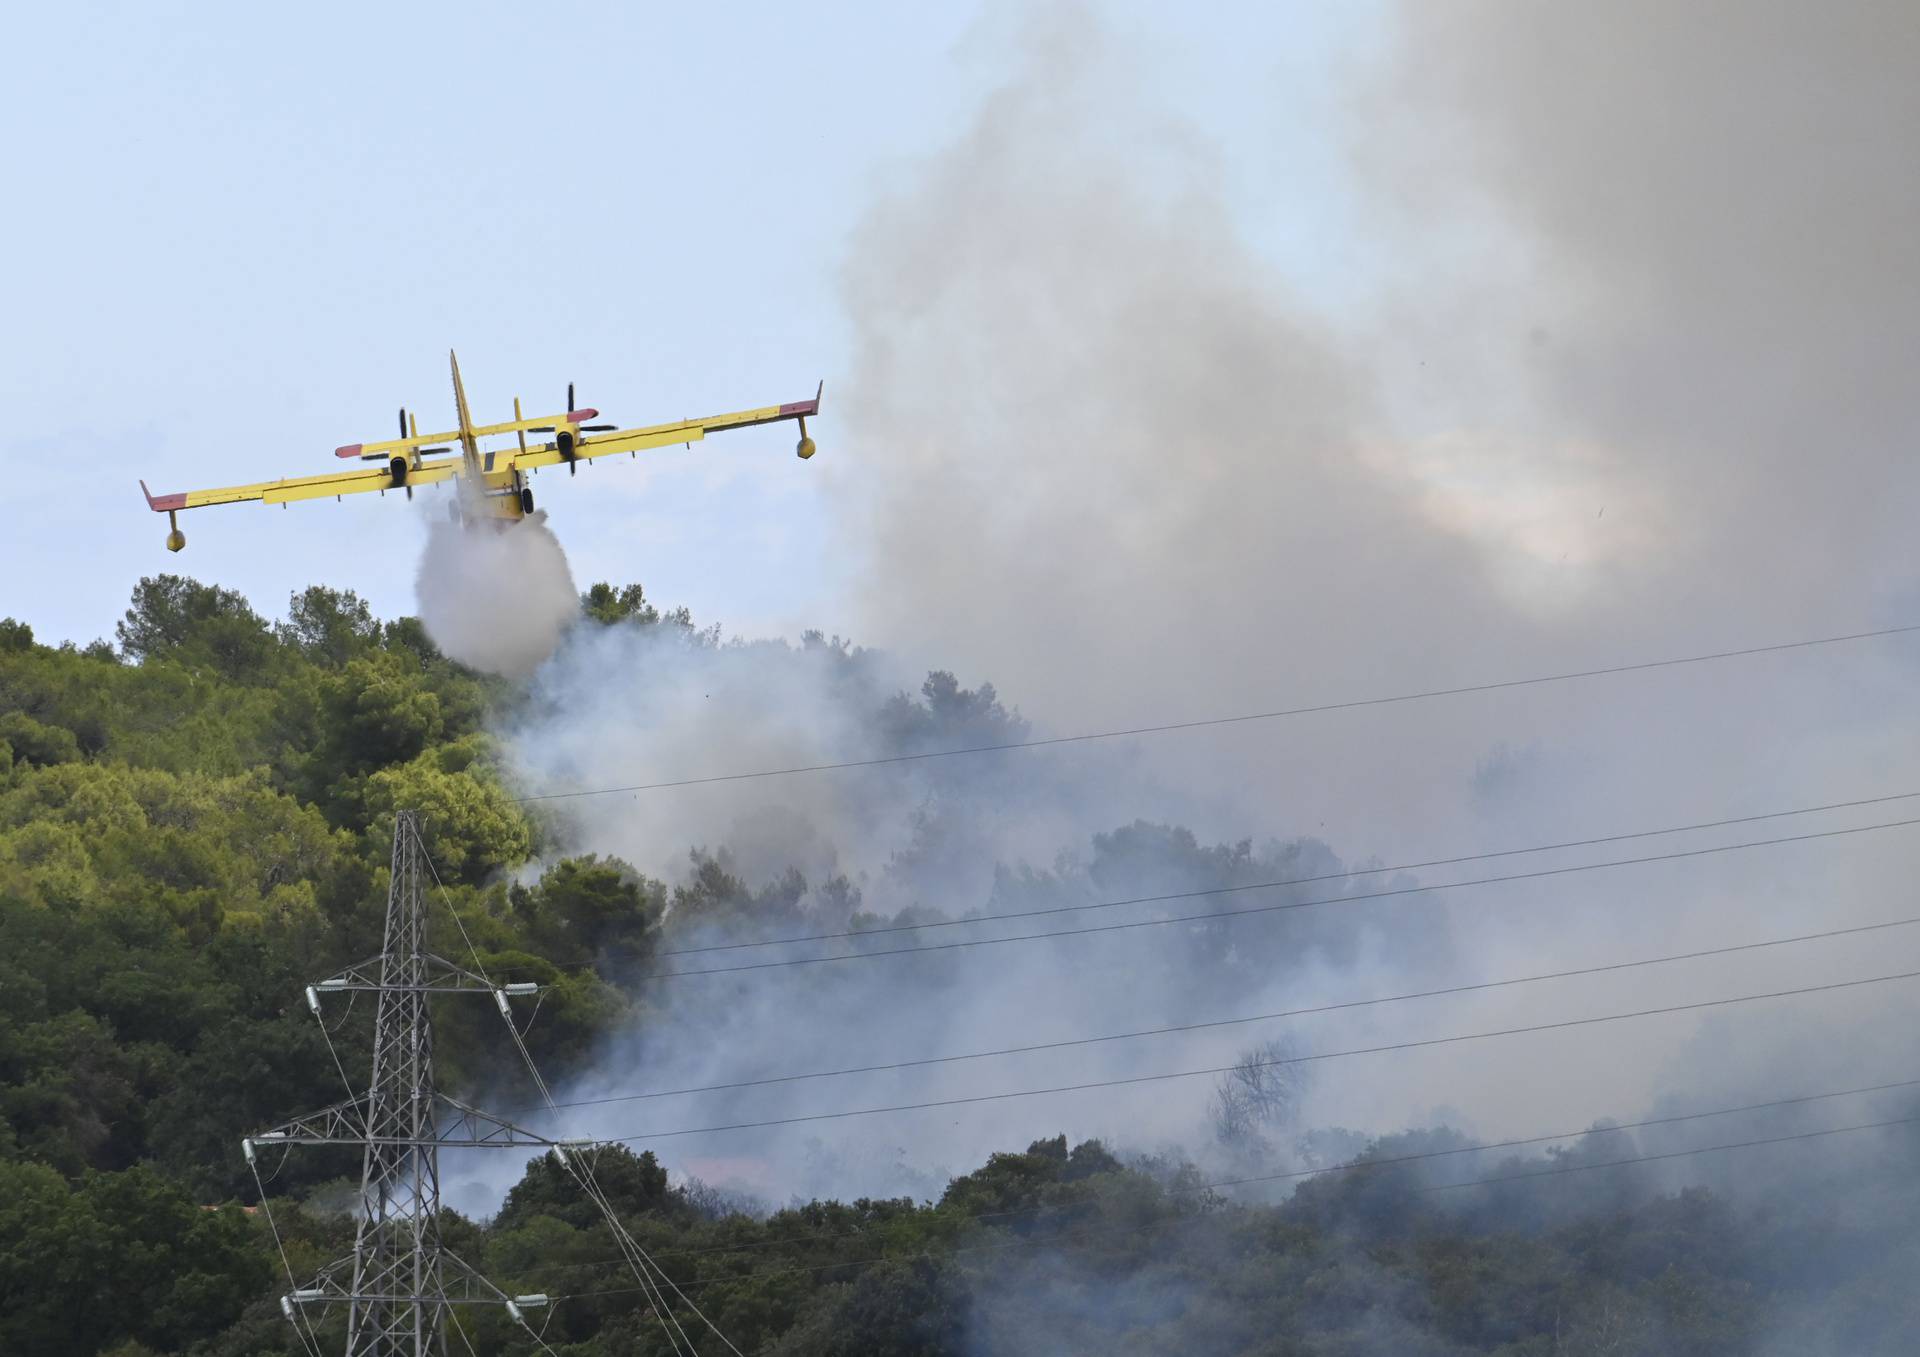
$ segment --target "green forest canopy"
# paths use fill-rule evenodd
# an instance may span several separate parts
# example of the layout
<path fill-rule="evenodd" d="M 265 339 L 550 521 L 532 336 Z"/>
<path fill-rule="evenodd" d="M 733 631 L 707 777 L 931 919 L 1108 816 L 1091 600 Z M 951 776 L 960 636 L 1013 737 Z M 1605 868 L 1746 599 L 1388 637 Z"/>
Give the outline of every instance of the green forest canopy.
<path fill-rule="evenodd" d="M 0 1351 L 43 1354 L 298 1353 L 276 1301 L 288 1284 L 237 1150 L 239 1136 L 338 1097 L 338 1076 L 300 994 L 308 981 L 377 951 L 394 809 L 425 811 L 430 851 L 488 966 L 552 986 L 532 1039 L 540 1060 L 562 1075 L 644 1001 L 624 982 L 656 948 L 670 904 L 697 921 L 757 899 L 711 856 L 678 888 L 596 857 L 554 859 L 531 886 L 510 886 L 505 871 L 542 856 L 551 835 L 504 787 L 488 720 L 517 699 L 513 688 L 442 657 L 416 619 L 378 620 L 354 594 L 314 586 L 271 623 L 235 593 L 175 575 L 141 580 L 112 644 L 44 646 L 20 622 L 0 621 Z M 1709 1195 L 1609 1192 L 1521 1219 L 1488 1196 L 1442 1209 L 1410 1165 L 1314 1179 L 1280 1205 L 1230 1205 L 1178 1163 L 1130 1160 L 1062 1136 L 994 1157 L 931 1201 L 811 1202 L 750 1216 L 696 1185 L 674 1188 L 651 1154 L 604 1150 L 600 1174 L 624 1220 L 743 1351 L 800 1354 L 1041 1353 L 1747 1353 L 1792 1337 L 1850 1352 L 1908 1352 L 1920 1318 L 1912 1228 L 1807 1259 L 1800 1216 L 1749 1214 Z M 485 1225 L 448 1214 L 448 1240 L 508 1289 L 572 1296 L 554 1308 L 547 1340 L 566 1354 L 649 1354 L 668 1350 L 598 1217 L 549 1159 L 536 1161 Z M 271 1188 L 296 1277 L 352 1248 L 341 1188 L 358 1165 L 316 1154 L 279 1164 Z M 899 695 L 871 716 L 903 741 L 937 742 L 946 721 L 1008 720 L 993 696 L 936 673 L 918 700 Z M 721 644 L 683 611 L 660 613 L 636 586 L 594 585 L 583 598 L 583 625 L 677 628 L 694 645 Z M 492 1035 L 456 1012 L 440 1018 L 442 1081 L 458 1087 Z M 479 1352 L 526 1350 L 496 1312 L 466 1321 Z"/>

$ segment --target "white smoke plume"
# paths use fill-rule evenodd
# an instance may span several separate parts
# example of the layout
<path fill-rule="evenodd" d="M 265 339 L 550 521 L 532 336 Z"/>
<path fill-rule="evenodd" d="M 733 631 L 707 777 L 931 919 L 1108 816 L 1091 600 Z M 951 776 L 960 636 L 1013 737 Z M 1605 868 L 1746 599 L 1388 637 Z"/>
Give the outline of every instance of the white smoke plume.
<path fill-rule="evenodd" d="M 554 653 L 566 628 L 579 616 L 579 601 L 565 554 L 540 509 L 517 523 L 503 523 L 472 512 L 455 519 L 436 517 L 431 523 L 416 582 L 419 615 L 436 645 L 450 657 L 473 667 L 512 678 L 527 678 Z"/>
<path fill-rule="evenodd" d="M 660 782 L 888 754 L 883 705 L 936 665 L 997 684 L 1043 735 L 1378 696 L 1911 621 L 1920 588 L 1909 544 L 1917 495 L 1909 375 L 1920 311 L 1903 252 L 1920 233 L 1920 164 L 1893 129 L 1913 125 L 1917 29 L 1910 6 L 1811 11 L 1412 6 L 1330 137 L 1361 147 L 1353 188 L 1367 199 L 1378 295 L 1351 314 L 1330 314 L 1254 245 L 1204 144 L 1138 95 L 1134 70 L 1078 9 L 1042 25 L 966 133 L 897 182 L 857 233 L 844 288 L 857 346 L 833 444 L 843 540 L 864 559 L 854 618 L 894 659 L 773 643 L 708 649 L 629 627 L 581 629 L 546 670 L 509 744 L 529 791 Z M 688 849 L 727 850 L 770 936 L 814 932 L 848 916 L 842 876 L 869 914 L 1022 908 L 1191 888 L 1239 871 L 1311 875 L 1347 861 L 1412 861 L 1914 789 L 1911 641 L 1141 740 L 552 802 L 566 849 L 611 853 L 678 884 L 696 875 Z M 1912 892 L 1908 832 L 1433 897 L 1412 913 L 1371 906 L 1245 923 L 647 983 L 645 1019 L 570 1096 L 653 1091 L 1146 1027 L 1676 952 L 1888 918 Z M 1521 1134 L 1636 1113 L 1676 1091 L 1711 1106 L 1898 1077 L 1914 1054 L 1911 988 L 1883 986 L 1712 1020 L 1690 1016 L 1327 1064 L 1304 1097 L 1302 1121 L 1374 1132 L 1449 1120 L 1469 1134 Z M 1284 1035 L 1306 1052 L 1598 1014 L 1906 968 L 1915 940 L 1895 933 L 1249 1029 L 582 1111 L 576 1133 L 625 1134 L 1231 1063 L 1249 1043 Z M 941 1171 L 1058 1131 L 1140 1145 L 1205 1142 L 1207 1082 L 1195 1081 L 656 1142 L 668 1165 L 764 1195 L 938 1190 Z M 1135 818 L 1192 827 L 1193 844 L 1130 827 Z"/>

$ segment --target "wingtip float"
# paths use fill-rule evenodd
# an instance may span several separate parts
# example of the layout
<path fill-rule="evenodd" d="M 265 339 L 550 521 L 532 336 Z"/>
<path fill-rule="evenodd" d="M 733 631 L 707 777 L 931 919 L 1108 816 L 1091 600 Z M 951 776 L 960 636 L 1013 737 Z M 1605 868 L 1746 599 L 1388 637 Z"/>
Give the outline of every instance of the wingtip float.
<path fill-rule="evenodd" d="M 798 424 L 797 457 L 810 460 L 817 448 L 805 421 L 818 413 L 825 383 L 811 399 L 656 425 L 625 429 L 597 421 L 600 411 L 578 405 L 570 384 L 563 414 L 523 417 L 517 397 L 512 421 L 478 426 L 471 419 L 457 360 L 449 354 L 458 428 L 421 435 L 416 416 L 400 409 L 397 439 L 347 444 L 333 450 L 338 459 L 379 464 L 240 486 L 157 495 L 140 482 L 149 509 L 169 515 L 168 551 L 179 552 L 187 542 L 176 517 L 180 510 L 250 501 L 272 504 L 400 488 L 410 500 L 417 486 L 460 480 L 471 493 L 454 497 L 454 513 L 480 516 L 507 527 L 534 511 L 529 475 L 543 466 L 566 464 L 570 475 L 583 463 L 607 456 L 700 441 L 712 433 L 788 421 Z M 483 451 L 480 440 L 512 435 L 513 444 Z M 550 436 L 546 442 L 528 443 L 529 433 Z"/>

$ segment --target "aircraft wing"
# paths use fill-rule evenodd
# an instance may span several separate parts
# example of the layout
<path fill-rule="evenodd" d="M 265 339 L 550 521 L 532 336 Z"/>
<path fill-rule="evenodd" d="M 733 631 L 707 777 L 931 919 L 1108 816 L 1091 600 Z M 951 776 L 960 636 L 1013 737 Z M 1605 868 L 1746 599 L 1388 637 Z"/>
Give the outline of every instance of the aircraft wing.
<path fill-rule="evenodd" d="M 154 496 L 141 482 L 149 507 L 158 513 L 199 507 L 253 501 L 273 504 L 395 488 L 391 472 L 385 467 L 371 467 L 236 486 Z M 407 471 L 407 484 L 413 486 L 436 483 L 453 477 L 458 464 L 452 459 L 425 462 Z"/>
<path fill-rule="evenodd" d="M 698 441 L 715 432 L 806 418 L 817 414 L 820 397 L 802 401 L 625 430 L 579 435 L 571 459 L 561 452 L 557 444 L 550 442 L 535 446 L 514 457 L 516 467 L 534 468 Z"/>

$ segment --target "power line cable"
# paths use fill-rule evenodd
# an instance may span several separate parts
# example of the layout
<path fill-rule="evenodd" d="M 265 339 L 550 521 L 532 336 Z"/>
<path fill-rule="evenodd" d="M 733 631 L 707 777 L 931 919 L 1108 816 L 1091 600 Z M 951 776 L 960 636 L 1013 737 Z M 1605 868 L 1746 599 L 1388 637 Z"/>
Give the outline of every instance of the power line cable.
<path fill-rule="evenodd" d="M 1324 882 L 1610 844 L 1890 803 L 1920 797 L 1920 792 L 1912 791 L 1772 812 L 1529 846 L 1235 885 L 1021 911 L 969 915 L 957 918 L 761 940 L 720 943 L 655 951 L 656 958 L 781 945 L 863 938 L 894 933 L 1039 917 Z"/>
<path fill-rule="evenodd" d="M 697 1354 L 697 1347 L 667 1303 L 660 1282 L 672 1283 L 621 1223 L 598 1183 L 591 1159 L 572 1157 L 561 1151 L 560 1163 L 599 1211 L 650 1302 L 673 1354 Z M 415 841 L 420 857 L 427 863 L 444 909 L 453 915 L 478 976 L 488 985 L 492 984 L 474 944 L 437 873 L 437 867 L 416 832 Z M 552 1096 L 506 1006 L 504 996 L 496 1000 L 517 1052 L 548 1107 L 553 1105 Z M 708 1326 L 737 1357 L 738 1349 L 708 1320 Z M 543 1349 L 550 1350 L 522 1316 L 520 1323 Z M 682 1294 L 682 1301 L 699 1312 Z"/>
<path fill-rule="evenodd" d="M 744 1357 L 726 1334 L 689 1299 L 624 1225 L 598 1181 L 593 1156 L 569 1156 L 563 1150 L 559 1156 L 564 1167 L 599 1210 L 608 1228 L 622 1248 L 636 1278 L 648 1291 L 656 1314 L 674 1352 L 697 1353 L 697 1347 L 666 1300 L 662 1282 L 705 1325 L 735 1357 Z M 507 1009 L 502 991 L 497 991 L 500 1012 L 515 1047 L 549 1110 L 555 1106 L 551 1091 Z M 437 873 L 437 867 L 416 832 L 416 844 L 421 857 L 427 863 L 444 907 L 454 916 L 478 974 L 485 983 L 491 984 L 474 944 Z M 522 1316 L 520 1323 L 544 1351 L 552 1351 Z"/>
<path fill-rule="evenodd" d="M 733 964 L 727 966 L 647 972 L 635 977 L 636 981 L 732 973 L 980 947 L 1115 932 L 1193 922 L 1217 922 L 1277 912 L 1444 891 L 1725 854 L 1764 847 L 1817 841 L 1920 825 L 1920 817 L 1893 821 L 1613 860 L 1569 865 L 1441 883 L 1415 885 L 1234 909 L 1010 935 Z M 1209 896 L 1240 888 L 1218 888 L 1188 893 L 1194 896 Z"/>
<path fill-rule="evenodd" d="M 1227 1073 L 1238 1069 L 1269 1068 L 1359 1056 L 1427 1048 L 1511 1036 L 1570 1029 L 1643 1018 L 1850 989 L 1918 978 L 1920 969 L 1844 981 L 1641 1009 L 1627 1012 L 1413 1040 L 1228 1065 L 1113 1078 L 1038 1088 L 959 1096 L 919 1102 L 850 1109 L 608 1137 L 593 1137 L 600 1142 L 640 1143 L 696 1135 L 801 1124 L 874 1115 L 925 1110 L 1116 1087 L 1140 1085 Z"/>
<path fill-rule="evenodd" d="M 1919 623 L 1843 634 L 1520 678 L 1226 716 L 971 746 L 598 788 L 540 793 L 514 798 L 520 804 L 647 791 L 924 761 L 935 759 L 1089 742 L 1239 724 L 1374 707 L 1713 662 L 1897 636 L 1920 631 Z"/>
<path fill-rule="evenodd" d="M 937 1262 L 946 1257 L 1024 1247 L 1052 1247 L 1067 1239 L 1122 1238 L 1201 1222 L 1213 1218 L 1205 1213 L 1186 1215 L 1127 1229 L 1099 1228 L 1045 1237 L 1002 1241 L 993 1244 L 961 1246 L 938 1253 L 929 1250 L 911 1254 L 848 1260 L 832 1263 L 754 1271 L 735 1277 L 716 1277 L 687 1282 L 688 1288 L 752 1281 L 765 1277 L 796 1275 L 881 1264 L 920 1261 Z M 1920 1115 L 1829 1128 L 1794 1134 L 1702 1146 L 1686 1150 L 1635 1156 L 1589 1164 L 1565 1165 L 1536 1172 L 1417 1187 L 1413 1191 L 1427 1193 L 1508 1182 L 1564 1176 L 1573 1173 L 1683 1158 L 1718 1152 L 1805 1141 L 1851 1133 L 1920 1124 Z M 632 1293 L 636 1288 L 612 1288 L 572 1293 L 561 1300 Z"/>
<path fill-rule="evenodd" d="M 1164 1188 L 1170 1196 L 1189 1195 L 1248 1185 L 1293 1180 L 1568 1140 L 1833 1100 L 1848 1097 L 1920 1087 L 1920 1079 L 1906 1079 L 1816 1094 L 1798 1095 L 1735 1106 L 1606 1125 L 1590 1125 L 1584 1129 L 1391 1156 L 1365 1156 L 1333 1165 Z M 809 1246 L 871 1236 L 871 1231 L 857 1231 L 767 1239 L 744 1244 L 720 1245 L 659 1252 L 657 1259 L 740 1253 L 792 1245 Z M 944 1218 L 955 1223 L 978 1223 L 1074 1209 L 1084 1202 L 1067 1202 L 988 1212 L 980 1212 Z M 622 1261 L 611 1258 L 564 1264 L 540 1265 L 518 1274 L 531 1276 L 576 1271 Z"/>
<path fill-rule="evenodd" d="M 256 1184 L 256 1193 L 287 1277 L 290 1292 L 299 1288 L 284 1241 L 279 1231 L 256 1163 L 249 1156 L 248 1166 Z M 304 1353 L 309 1357 L 321 1357 L 322 1348 L 317 1334 L 303 1307 L 289 1313 Z"/>
<path fill-rule="evenodd" d="M 1682 1151 L 1663 1152 L 1577 1165 L 1558 1166 L 1553 1169 L 1422 1186 L 1418 1191 L 1437 1192 L 1624 1166 L 1682 1158 L 1706 1152 L 1748 1148 L 1804 1141 L 1840 1134 L 1920 1123 L 1920 1115 L 1754 1139 Z"/>
<path fill-rule="evenodd" d="M 1725 946 L 1542 973 L 1262 1013 L 962 1053 L 645 1092 L 557 1102 L 550 1106 L 562 1109 L 731 1090 L 1009 1056 L 1240 1025 L 1613 972 L 1799 944 L 1824 939 L 1876 932 L 1920 924 L 1920 915 L 1904 918 Z"/>
<path fill-rule="evenodd" d="M 459 1318 L 457 1307 L 449 1305 L 446 1309 L 448 1319 L 462 1343 L 469 1353 L 469 1357 L 478 1357 L 478 1354 L 466 1332 Z"/>

